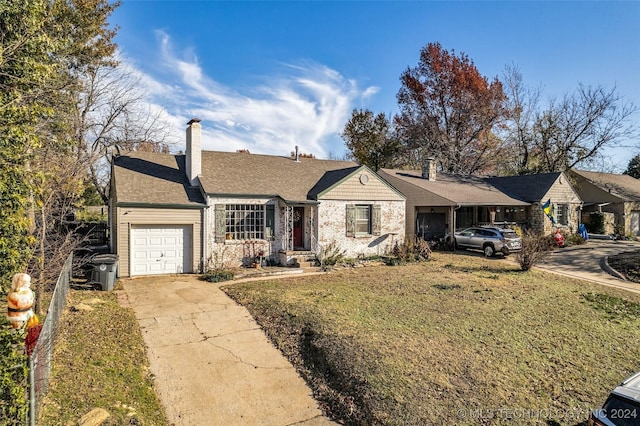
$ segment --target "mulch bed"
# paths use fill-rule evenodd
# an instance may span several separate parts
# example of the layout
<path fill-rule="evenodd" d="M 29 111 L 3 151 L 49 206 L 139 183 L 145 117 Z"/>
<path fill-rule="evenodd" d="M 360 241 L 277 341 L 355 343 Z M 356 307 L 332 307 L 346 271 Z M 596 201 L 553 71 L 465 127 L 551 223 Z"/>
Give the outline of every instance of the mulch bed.
<path fill-rule="evenodd" d="M 632 252 L 625 252 L 608 258 L 608 262 L 611 267 L 625 276 L 630 281 L 636 282 L 640 283 L 640 251 L 636 251 Z"/>

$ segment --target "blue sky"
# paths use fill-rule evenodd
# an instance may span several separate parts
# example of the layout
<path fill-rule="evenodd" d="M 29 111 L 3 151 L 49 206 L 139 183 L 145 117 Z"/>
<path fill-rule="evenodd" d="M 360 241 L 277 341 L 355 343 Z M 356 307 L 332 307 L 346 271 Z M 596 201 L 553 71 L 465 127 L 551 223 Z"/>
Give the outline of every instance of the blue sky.
<path fill-rule="evenodd" d="M 527 85 L 542 87 L 544 100 L 576 91 L 579 83 L 615 88 L 628 101 L 640 107 L 640 1 L 541 2 L 523 1 L 294 1 L 124 1 L 109 21 L 119 27 L 117 39 L 121 57 L 139 74 L 151 106 L 168 122 L 175 150 L 184 149 L 184 130 L 190 117 L 202 118 L 204 149 L 228 151 L 247 149 L 253 153 L 288 155 L 297 144 L 303 152 L 322 158 L 343 156 L 346 150 L 339 134 L 355 107 L 390 114 L 397 113 L 396 94 L 400 86 L 399 76 L 408 67 L 417 65 L 420 48 L 430 42 L 439 42 L 445 49 L 468 54 L 482 74 L 490 78 L 501 77 L 506 65 L 517 65 Z M 605 169 L 622 171 L 633 156 L 640 153 L 640 140 L 624 141 L 621 148 L 607 150 Z M 633 121 L 640 127 L 640 116 L 636 114 Z"/>

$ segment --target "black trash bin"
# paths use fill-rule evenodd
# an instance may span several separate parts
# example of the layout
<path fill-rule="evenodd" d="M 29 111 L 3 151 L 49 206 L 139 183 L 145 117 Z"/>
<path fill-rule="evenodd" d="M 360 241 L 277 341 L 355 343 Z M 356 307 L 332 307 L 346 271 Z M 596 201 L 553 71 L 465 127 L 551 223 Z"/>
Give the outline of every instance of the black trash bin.
<path fill-rule="evenodd" d="M 114 254 L 102 254 L 94 256 L 91 260 L 92 270 L 91 277 L 91 281 L 100 284 L 103 291 L 108 291 L 113 290 L 116 275 L 118 255 Z"/>

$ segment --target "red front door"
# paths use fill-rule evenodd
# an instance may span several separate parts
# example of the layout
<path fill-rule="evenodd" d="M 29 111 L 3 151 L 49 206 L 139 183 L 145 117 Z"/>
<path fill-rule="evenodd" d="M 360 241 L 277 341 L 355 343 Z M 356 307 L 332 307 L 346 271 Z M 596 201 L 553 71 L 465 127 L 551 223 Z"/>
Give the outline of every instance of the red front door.
<path fill-rule="evenodd" d="M 294 207 L 293 216 L 293 239 L 294 249 L 304 249 L 304 207 Z"/>

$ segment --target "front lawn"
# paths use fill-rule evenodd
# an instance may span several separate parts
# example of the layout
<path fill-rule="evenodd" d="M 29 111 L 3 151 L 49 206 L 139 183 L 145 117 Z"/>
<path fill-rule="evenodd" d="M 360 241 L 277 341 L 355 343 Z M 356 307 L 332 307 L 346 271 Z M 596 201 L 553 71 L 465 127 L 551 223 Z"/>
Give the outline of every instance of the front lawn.
<path fill-rule="evenodd" d="M 331 416 L 348 424 L 578 424 L 586 420 L 589 411 L 601 405 L 611 389 L 626 376 L 640 369 L 640 296 L 535 270 L 524 272 L 507 260 L 438 252 L 427 263 L 398 267 L 381 266 L 349 269 L 324 275 L 232 284 L 222 288 L 236 300 L 247 307 L 279 348 L 289 357 L 313 388 L 317 398 Z"/>
<path fill-rule="evenodd" d="M 153 387 L 153 381 L 142 336 L 132 309 L 120 307 L 115 292 L 70 290 L 68 297 L 68 305 L 62 316 L 61 328 L 52 358 L 52 369 L 49 379 L 49 386 L 41 407 L 37 424 L 41 426 L 76 425 L 82 416 L 97 408 L 105 409 L 111 416 L 101 425 L 147 425 L 162 426 L 168 424 L 162 407 Z"/>

